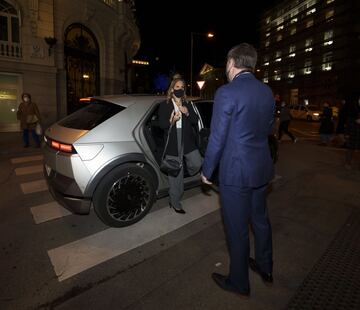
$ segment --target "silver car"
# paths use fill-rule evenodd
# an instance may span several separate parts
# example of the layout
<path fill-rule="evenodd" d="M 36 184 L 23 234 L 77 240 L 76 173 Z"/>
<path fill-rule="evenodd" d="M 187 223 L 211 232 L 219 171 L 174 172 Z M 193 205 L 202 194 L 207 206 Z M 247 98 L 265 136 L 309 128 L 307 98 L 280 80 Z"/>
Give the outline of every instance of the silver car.
<path fill-rule="evenodd" d="M 118 95 L 93 97 L 88 105 L 50 126 L 44 133 L 44 173 L 51 193 L 56 200 L 72 212 L 80 214 L 88 214 L 92 206 L 100 219 L 106 224 L 113 227 L 121 227 L 130 225 L 142 219 L 149 211 L 155 200 L 168 194 L 168 177 L 160 171 L 159 166 L 164 146 L 164 134 L 158 125 L 158 111 L 159 103 L 166 98 L 157 96 L 144 96 Z M 201 100 L 193 102 L 194 107 L 199 116 L 198 126 L 194 129 L 198 134 L 200 151 L 204 152 L 208 138 L 212 109 L 212 101 Z M 185 174 L 185 188 L 193 187 L 200 184 L 199 174 L 191 177 Z"/>

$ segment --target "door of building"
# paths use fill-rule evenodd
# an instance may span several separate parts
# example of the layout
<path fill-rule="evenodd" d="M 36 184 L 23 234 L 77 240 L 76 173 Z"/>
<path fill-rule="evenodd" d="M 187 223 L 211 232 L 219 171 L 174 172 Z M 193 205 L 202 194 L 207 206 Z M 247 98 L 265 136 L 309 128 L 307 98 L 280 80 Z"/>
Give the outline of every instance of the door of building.
<path fill-rule="evenodd" d="M 81 98 L 99 95 L 99 50 L 98 43 L 95 36 L 88 28 L 81 24 L 72 24 L 65 30 L 65 62 L 67 78 L 67 112 L 68 114 L 82 107 Z"/>

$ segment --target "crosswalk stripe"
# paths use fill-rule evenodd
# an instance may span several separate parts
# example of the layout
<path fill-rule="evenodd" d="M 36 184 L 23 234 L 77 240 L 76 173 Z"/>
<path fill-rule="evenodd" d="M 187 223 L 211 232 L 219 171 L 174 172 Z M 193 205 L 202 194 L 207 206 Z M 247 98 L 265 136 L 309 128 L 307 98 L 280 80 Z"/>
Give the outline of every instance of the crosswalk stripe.
<path fill-rule="evenodd" d="M 43 179 L 39 180 L 30 182 L 22 183 L 21 182 L 20 186 L 24 194 L 28 194 L 37 192 L 44 191 L 48 190 L 48 188 L 45 180 Z"/>
<path fill-rule="evenodd" d="M 49 203 L 36 206 L 30 208 L 30 210 L 33 216 L 35 223 L 38 224 L 63 217 L 72 214 L 72 213 L 57 203 L 57 202 L 54 201 Z"/>
<path fill-rule="evenodd" d="M 21 175 L 25 175 L 29 174 L 38 173 L 43 171 L 43 166 L 41 165 L 33 165 L 35 166 L 31 166 L 18 168 L 15 169 L 15 174 L 19 176 Z"/>
<path fill-rule="evenodd" d="M 133 225 L 122 228 L 110 228 L 103 231 L 50 250 L 48 252 L 49 257 L 54 268 L 55 273 L 59 281 L 65 280 L 75 275 L 110 259 L 136 248 L 179 228 L 204 216 L 218 209 L 219 203 L 217 195 L 206 196 L 199 194 L 185 200 L 182 203 L 187 213 L 183 215 L 179 215 L 169 208 L 164 208 L 147 214 L 145 218 Z"/>
<path fill-rule="evenodd" d="M 27 162 L 43 160 L 43 155 L 38 155 L 34 156 L 30 156 L 14 158 L 11 159 L 11 163 L 14 164 L 22 163 Z"/>

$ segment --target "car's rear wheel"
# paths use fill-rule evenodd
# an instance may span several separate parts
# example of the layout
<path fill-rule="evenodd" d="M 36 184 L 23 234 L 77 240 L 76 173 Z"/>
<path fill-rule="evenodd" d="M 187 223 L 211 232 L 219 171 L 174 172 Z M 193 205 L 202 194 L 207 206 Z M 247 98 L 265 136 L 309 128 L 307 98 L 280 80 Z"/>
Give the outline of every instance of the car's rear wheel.
<path fill-rule="evenodd" d="M 119 166 L 106 175 L 97 188 L 93 196 L 94 209 L 98 216 L 106 225 L 114 227 L 122 227 L 131 225 L 142 219 L 150 211 L 155 199 L 155 191 L 153 179 L 151 175 L 146 169 L 135 164 L 130 163 Z"/>

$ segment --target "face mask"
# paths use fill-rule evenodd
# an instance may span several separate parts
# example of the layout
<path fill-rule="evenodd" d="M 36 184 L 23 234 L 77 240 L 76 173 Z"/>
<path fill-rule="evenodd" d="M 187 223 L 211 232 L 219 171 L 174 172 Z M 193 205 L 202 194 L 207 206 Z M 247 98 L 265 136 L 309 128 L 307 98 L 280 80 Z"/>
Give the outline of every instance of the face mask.
<path fill-rule="evenodd" d="M 175 89 L 174 91 L 174 95 L 178 98 L 182 98 L 183 97 L 185 93 L 184 89 Z"/>

